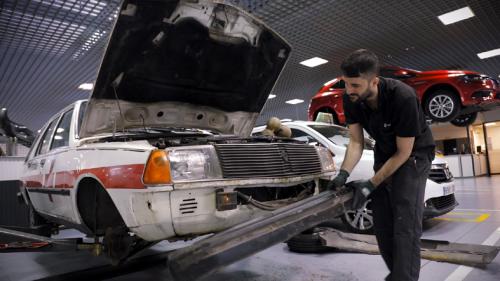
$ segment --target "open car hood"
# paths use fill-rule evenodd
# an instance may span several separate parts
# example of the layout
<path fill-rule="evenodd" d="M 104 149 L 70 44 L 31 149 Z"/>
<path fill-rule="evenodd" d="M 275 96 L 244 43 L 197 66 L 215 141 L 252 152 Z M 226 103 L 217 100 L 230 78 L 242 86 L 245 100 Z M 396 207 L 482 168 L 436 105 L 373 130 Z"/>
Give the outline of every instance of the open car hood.
<path fill-rule="evenodd" d="M 205 129 L 225 134 L 249 135 L 257 118 L 289 56 L 291 48 L 285 40 L 261 22 L 237 8 L 217 1 L 200 0 L 162 1 L 137 0 L 124 2 L 109 41 L 83 121 L 80 133 L 81 137 L 124 131 L 135 127 L 190 128 Z"/>

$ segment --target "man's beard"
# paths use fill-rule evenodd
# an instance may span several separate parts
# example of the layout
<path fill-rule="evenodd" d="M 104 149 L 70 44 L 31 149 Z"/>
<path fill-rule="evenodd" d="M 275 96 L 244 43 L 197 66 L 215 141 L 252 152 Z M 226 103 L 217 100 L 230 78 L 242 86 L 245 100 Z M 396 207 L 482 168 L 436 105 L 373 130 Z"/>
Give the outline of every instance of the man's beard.
<path fill-rule="evenodd" d="M 361 103 L 367 100 L 372 94 L 370 90 L 368 89 L 366 89 L 368 90 L 361 94 L 349 94 L 349 97 L 357 97 L 356 101 L 351 99 L 352 102 L 357 103 Z"/>

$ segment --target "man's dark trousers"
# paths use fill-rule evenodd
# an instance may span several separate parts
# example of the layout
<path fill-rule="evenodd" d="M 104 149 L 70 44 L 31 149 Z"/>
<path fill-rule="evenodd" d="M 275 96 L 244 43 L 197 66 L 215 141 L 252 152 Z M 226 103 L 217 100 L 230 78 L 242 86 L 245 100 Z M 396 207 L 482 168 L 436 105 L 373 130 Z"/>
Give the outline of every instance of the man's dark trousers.
<path fill-rule="evenodd" d="M 418 280 L 420 269 L 420 239 L 422 232 L 423 208 L 426 180 L 430 169 L 431 160 L 416 158 L 412 156 L 389 178 L 371 194 L 375 233 L 382 256 L 391 273 L 387 276 L 386 280 L 396 281 L 409 281 Z M 379 169 L 382 165 L 375 164 L 375 170 Z"/>

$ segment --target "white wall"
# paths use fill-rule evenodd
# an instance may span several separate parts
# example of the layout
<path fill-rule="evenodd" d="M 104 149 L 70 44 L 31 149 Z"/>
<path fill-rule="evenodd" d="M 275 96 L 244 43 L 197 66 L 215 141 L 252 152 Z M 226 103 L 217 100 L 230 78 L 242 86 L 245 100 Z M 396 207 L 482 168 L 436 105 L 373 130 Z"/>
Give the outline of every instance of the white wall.
<path fill-rule="evenodd" d="M 0 157 L 0 181 L 13 180 L 18 180 L 20 176 L 22 169 L 25 157 L 13 157 L 7 156 L 5 157 Z"/>
<path fill-rule="evenodd" d="M 445 124 L 435 124 L 431 125 L 431 129 L 435 140 L 455 139 L 458 138 L 466 138 L 467 134 L 466 127 L 458 127 L 447 123 Z"/>
<path fill-rule="evenodd" d="M 488 145 L 489 152 L 490 169 L 491 173 L 500 173 L 500 122 L 496 122 L 497 124 L 493 126 L 486 126 L 486 130 Z"/>
<path fill-rule="evenodd" d="M 500 120 L 500 107 L 499 107 L 494 110 L 492 110 L 480 113 L 483 115 L 484 122 L 488 122 Z"/>
<path fill-rule="evenodd" d="M 17 147 L 17 156 L 20 156 L 25 157 L 28 153 L 30 148 L 26 147 L 23 145 L 18 144 Z M 4 143 L 0 143 L 0 146 L 4 153 L 7 153 L 6 144 Z"/>

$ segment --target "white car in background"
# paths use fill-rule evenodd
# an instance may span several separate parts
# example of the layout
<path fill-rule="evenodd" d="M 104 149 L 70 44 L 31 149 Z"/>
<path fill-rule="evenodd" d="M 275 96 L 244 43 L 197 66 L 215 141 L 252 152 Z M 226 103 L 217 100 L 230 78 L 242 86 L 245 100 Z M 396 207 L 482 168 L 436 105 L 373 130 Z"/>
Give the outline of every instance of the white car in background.
<path fill-rule="evenodd" d="M 308 121 L 291 121 L 281 123 L 290 128 L 292 133 L 292 138 L 306 142 L 312 145 L 320 145 L 328 148 L 334 155 L 335 162 L 338 168 L 342 164 L 347 146 L 349 142 L 349 132 L 347 128 L 341 126 L 318 122 Z M 458 205 L 454 195 L 455 190 L 453 176 L 449 170 L 447 162 L 441 158 L 437 157 L 432 163 L 431 171 L 427 180 L 424 201 L 424 219 L 428 219 L 448 213 Z M 342 218 L 343 221 L 350 230 L 359 233 L 371 233 L 373 226 L 372 210 L 370 208 L 370 199 L 360 210 L 353 211 L 347 211 Z M 359 162 L 349 177 L 348 181 L 371 178 L 374 174 L 373 170 L 374 158 L 374 141 L 365 137 L 365 149 Z M 265 126 L 254 128 L 252 134 L 257 134 L 265 129 Z"/>

